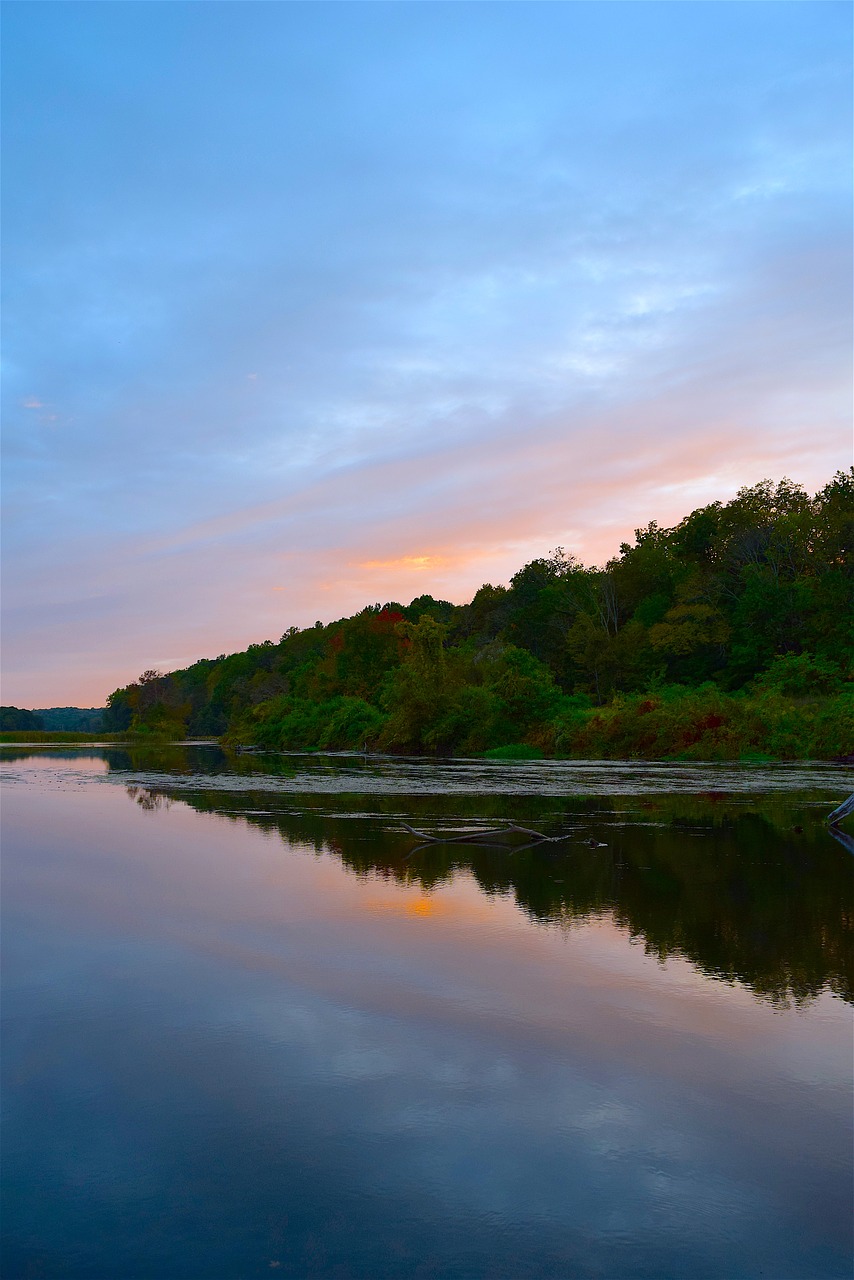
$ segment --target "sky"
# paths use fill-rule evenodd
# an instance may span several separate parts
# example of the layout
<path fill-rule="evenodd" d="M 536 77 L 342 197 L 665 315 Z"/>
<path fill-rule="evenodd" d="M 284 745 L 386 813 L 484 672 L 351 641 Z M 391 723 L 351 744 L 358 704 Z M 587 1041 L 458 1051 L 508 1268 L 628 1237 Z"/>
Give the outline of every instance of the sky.
<path fill-rule="evenodd" d="M 377 603 L 429 594 L 459 602 L 559 545 L 597 565 L 653 518 L 664 526 L 759 479 L 789 477 L 814 492 L 851 461 L 852 8 L 846 3 L 582 3 L 263 3 L 5 2 L 4 13 L 3 425 L 3 704 L 96 706 L 146 668 L 172 669 Z"/>

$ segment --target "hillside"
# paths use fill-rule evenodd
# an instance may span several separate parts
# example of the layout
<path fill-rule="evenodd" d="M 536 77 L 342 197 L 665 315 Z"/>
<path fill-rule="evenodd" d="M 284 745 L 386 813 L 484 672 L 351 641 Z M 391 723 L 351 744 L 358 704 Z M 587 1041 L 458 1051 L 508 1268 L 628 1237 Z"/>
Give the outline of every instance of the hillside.
<path fill-rule="evenodd" d="M 468 604 L 456 605 L 424 595 L 409 603 L 372 604 L 352 617 L 302 630 L 165 675 L 152 670 L 110 696 L 102 728 L 165 736 L 184 731 L 286 749 L 372 749 L 417 753 L 472 753 L 719 758 L 753 755 L 826 758 L 852 752 L 854 468 L 838 475 L 812 498 L 789 480 L 743 488 L 734 500 L 697 509 L 670 530 L 650 523 L 604 567 L 586 567 L 560 549 L 521 568 L 507 587 L 484 584 Z"/>

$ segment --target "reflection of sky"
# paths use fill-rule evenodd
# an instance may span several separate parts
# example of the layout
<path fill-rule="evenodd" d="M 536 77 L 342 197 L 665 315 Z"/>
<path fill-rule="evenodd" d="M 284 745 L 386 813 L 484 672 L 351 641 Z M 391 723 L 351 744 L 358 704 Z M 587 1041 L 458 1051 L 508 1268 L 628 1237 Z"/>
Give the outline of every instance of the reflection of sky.
<path fill-rule="evenodd" d="M 432 892 L 346 872 L 335 857 L 285 847 L 277 836 L 181 806 L 145 813 L 116 787 L 47 792 L 34 783 L 9 790 L 5 808 L 7 1178 L 15 1179 L 6 1219 L 20 1224 L 9 1248 L 31 1231 L 30 1255 L 50 1269 L 60 1252 L 71 1260 L 70 1275 L 92 1274 L 107 1250 L 117 1275 L 199 1275 L 211 1266 L 264 1270 L 272 1259 L 297 1276 L 332 1274 L 343 1259 L 370 1275 L 424 1274 L 718 1276 L 723 1274 L 842 1275 L 846 1261 L 850 1023 L 840 1003 L 824 996 L 807 1010 L 773 1011 L 743 989 L 705 979 L 681 960 L 660 965 L 605 918 L 566 933 L 531 923 L 506 897 L 486 898 L 466 875 Z"/>
<path fill-rule="evenodd" d="M 849 460 L 849 7 L 841 5 L 89 5 L 7 5 L 5 183 L 7 586 L 9 701 L 93 703 L 147 666 L 185 662 L 384 599 L 432 592 L 459 598 L 562 542 L 588 560 L 603 558 L 646 519 L 668 520 L 763 476 L 788 474 L 816 489 Z"/>

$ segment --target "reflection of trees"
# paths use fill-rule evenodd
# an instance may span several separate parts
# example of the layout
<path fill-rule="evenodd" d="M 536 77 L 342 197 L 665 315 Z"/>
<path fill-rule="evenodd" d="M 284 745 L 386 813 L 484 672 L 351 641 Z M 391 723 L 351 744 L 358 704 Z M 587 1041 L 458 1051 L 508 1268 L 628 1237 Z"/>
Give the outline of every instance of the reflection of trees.
<path fill-rule="evenodd" d="M 167 795 L 196 809 L 278 833 L 287 844 L 334 854 L 358 877 L 379 876 L 431 889 L 461 871 L 470 872 L 487 895 L 511 894 L 532 919 L 567 927 L 597 915 L 609 915 L 657 957 L 682 956 L 710 977 L 744 982 L 758 996 L 779 1004 L 810 1001 L 826 988 L 854 1003 L 850 947 L 854 907 L 850 857 L 809 815 L 795 828 L 791 797 L 731 800 L 718 796 L 625 797 L 615 800 L 493 796 L 405 797 L 407 819 L 432 829 L 505 817 L 569 836 L 565 842 L 517 851 L 467 845 L 437 845 L 413 850 L 414 841 L 400 829 L 402 796 L 351 795 L 338 801 L 347 814 L 330 812 L 331 797 L 259 791 L 253 792 L 147 790 L 153 802 Z"/>
<path fill-rule="evenodd" d="M 335 855 L 357 876 L 381 876 L 429 889 L 463 871 L 471 873 L 486 894 L 511 894 L 533 920 L 565 926 L 607 913 L 657 957 L 682 956 L 718 980 L 741 980 L 759 996 L 776 1002 L 808 1000 L 827 988 L 854 1002 L 851 950 L 854 898 L 851 856 L 815 818 L 833 807 L 808 808 L 809 795 L 733 796 L 719 794 L 584 798 L 529 796 L 367 794 L 359 788 L 359 769 L 376 774 L 382 763 L 330 758 L 310 761 L 311 772 L 346 773 L 349 793 L 336 796 L 270 791 L 268 776 L 294 776 L 309 763 L 290 756 L 227 756 L 215 748 L 193 749 L 139 745 L 97 750 L 112 771 L 169 774 L 191 786 L 200 769 L 241 774 L 246 791 L 186 790 L 179 786 L 129 786 L 128 795 L 145 810 L 181 800 L 196 809 L 278 833 L 287 844 Z M 440 845 L 413 852 L 414 841 L 401 831 L 401 817 L 421 829 L 513 821 L 553 834 L 568 834 L 568 842 L 512 853 L 498 849 Z M 45 748 L 20 748 L 2 753 L 5 761 L 45 755 Z M 80 748 L 49 751 L 52 760 L 79 760 Z"/>
<path fill-rule="evenodd" d="M 128 796 L 136 802 L 143 810 L 151 811 L 171 808 L 173 802 L 172 798 L 162 793 L 137 786 L 132 785 L 125 788 Z"/>

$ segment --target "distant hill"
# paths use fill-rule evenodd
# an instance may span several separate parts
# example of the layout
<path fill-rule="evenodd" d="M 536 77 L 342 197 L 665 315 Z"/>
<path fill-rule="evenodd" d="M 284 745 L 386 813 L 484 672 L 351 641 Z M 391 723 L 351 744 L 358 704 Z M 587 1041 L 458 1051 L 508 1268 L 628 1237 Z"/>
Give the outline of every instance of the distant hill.
<path fill-rule="evenodd" d="M 32 728 L 41 727 L 48 731 L 99 732 L 103 727 L 104 708 L 52 707 L 54 708 L 38 709 L 30 714 L 41 720 L 41 725 L 30 724 L 24 725 L 9 725 L 8 728 Z"/>

